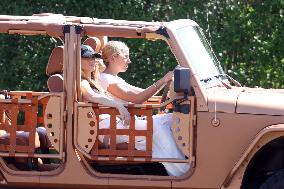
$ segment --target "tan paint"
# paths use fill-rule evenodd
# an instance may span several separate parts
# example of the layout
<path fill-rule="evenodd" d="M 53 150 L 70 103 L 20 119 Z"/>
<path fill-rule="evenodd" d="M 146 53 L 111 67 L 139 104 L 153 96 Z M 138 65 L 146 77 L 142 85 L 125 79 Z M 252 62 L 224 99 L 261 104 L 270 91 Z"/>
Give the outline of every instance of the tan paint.
<path fill-rule="evenodd" d="M 182 113 L 176 112 L 173 113 L 173 121 L 172 130 L 177 144 L 180 149 L 186 156 L 190 158 L 194 157 L 193 152 L 193 142 L 189 142 L 193 140 L 193 128 L 195 116 L 194 100 L 192 97 L 191 101 L 186 101 L 180 104 L 183 105 L 188 104 L 190 108 L 190 115 Z"/>
<path fill-rule="evenodd" d="M 256 114 L 277 115 L 284 115 L 283 106 L 284 108 L 283 93 L 277 92 L 273 92 L 270 90 L 266 90 L 264 89 L 256 91 L 250 91 L 248 88 L 247 90 L 240 94 L 238 101 L 237 112 L 238 113 L 247 113 Z"/>
<path fill-rule="evenodd" d="M 242 90 L 241 88 L 237 88 L 227 89 L 223 87 L 219 87 L 217 88 L 212 88 L 205 90 L 207 91 L 208 99 L 208 104 L 209 112 L 213 112 L 217 111 L 218 112 L 235 113 L 235 111 L 237 103 L 237 99 Z"/>
<path fill-rule="evenodd" d="M 194 173 L 190 178 L 180 181 L 173 181 L 173 187 L 182 188 L 220 188 L 233 167 L 251 143 L 252 141 L 262 129 L 270 125 L 284 122 L 284 116 L 251 115 L 249 114 L 235 114 L 217 113 L 217 118 L 220 119 L 220 126 L 216 127 L 212 126 L 211 121 L 214 117 L 214 113 L 197 112 L 197 120 L 196 163 L 196 167 Z"/>
<path fill-rule="evenodd" d="M 11 34 L 27 35 L 47 35 L 47 32 L 45 31 L 41 31 L 27 30 L 9 30 L 8 33 Z"/>
<path fill-rule="evenodd" d="M 60 134 L 62 131 L 61 126 L 62 128 L 62 114 L 60 106 L 61 106 L 61 100 L 60 96 L 50 96 L 48 103 L 45 110 L 44 119 L 45 127 L 47 131 L 47 135 L 54 148 L 59 152 L 60 151 L 60 145 L 62 138 L 60 138 Z"/>
<path fill-rule="evenodd" d="M 177 144 L 180 149 L 185 155 L 189 157 L 190 151 L 189 141 L 189 137 L 190 131 L 189 133 L 190 124 L 190 120 L 188 115 L 187 114 L 179 113 L 174 113 L 173 116 L 173 121 L 172 130 Z"/>
<path fill-rule="evenodd" d="M 279 137 L 283 136 L 284 132 L 284 127 L 283 123 L 278 125 L 272 125 L 265 128 L 260 132 L 257 135 L 246 150 L 245 152 L 236 164 L 227 177 L 222 187 L 222 188 L 227 189 L 227 188 L 234 189 L 240 188 L 245 171 L 250 161 L 259 149 L 260 149 L 265 145 L 271 141 Z"/>
<path fill-rule="evenodd" d="M 92 108 L 93 107 L 77 107 L 77 112 L 78 110 L 77 117 L 77 123 L 75 126 L 75 133 L 77 133 L 77 136 L 75 136 L 77 139 L 77 143 L 80 148 L 81 149 L 87 153 L 89 153 L 96 140 L 97 134 L 97 130 L 98 124 L 96 118 L 95 113 Z"/>

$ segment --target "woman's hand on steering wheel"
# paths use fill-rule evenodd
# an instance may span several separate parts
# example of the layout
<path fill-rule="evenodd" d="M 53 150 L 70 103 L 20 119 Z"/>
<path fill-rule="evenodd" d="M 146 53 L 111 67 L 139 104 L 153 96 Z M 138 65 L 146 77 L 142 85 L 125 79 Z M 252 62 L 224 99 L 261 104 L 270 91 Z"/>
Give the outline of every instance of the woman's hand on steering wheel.
<path fill-rule="evenodd" d="M 167 73 L 162 79 L 164 79 L 164 82 L 167 84 L 164 86 L 163 95 L 162 93 L 161 103 L 164 103 L 167 99 L 167 97 L 170 87 L 171 84 L 173 79 L 173 71 L 171 71 Z M 165 107 L 161 107 L 160 110 L 160 111 L 164 111 L 165 109 Z"/>

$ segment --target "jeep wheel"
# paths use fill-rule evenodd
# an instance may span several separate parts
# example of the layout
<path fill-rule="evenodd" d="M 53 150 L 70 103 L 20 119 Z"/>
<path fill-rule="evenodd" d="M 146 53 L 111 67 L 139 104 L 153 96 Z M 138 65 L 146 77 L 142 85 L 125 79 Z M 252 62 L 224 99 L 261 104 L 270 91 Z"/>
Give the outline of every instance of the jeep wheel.
<path fill-rule="evenodd" d="M 268 178 L 259 188 L 260 189 L 283 189 L 284 187 L 284 170 L 279 170 L 281 171 L 277 171 Z"/>

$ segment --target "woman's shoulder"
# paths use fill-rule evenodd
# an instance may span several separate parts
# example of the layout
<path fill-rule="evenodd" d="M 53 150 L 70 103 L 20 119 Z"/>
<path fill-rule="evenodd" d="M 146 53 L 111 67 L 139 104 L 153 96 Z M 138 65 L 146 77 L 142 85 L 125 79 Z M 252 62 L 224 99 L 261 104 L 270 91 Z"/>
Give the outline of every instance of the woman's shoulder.
<path fill-rule="evenodd" d="M 107 73 L 101 73 L 100 76 L 101 79 L 110 80 L 115 79 L 115 76 L 112 75 Z"/>
<path fill-rule="evenodd" d="M 98 89 L 93 87 L 89 82 L 88 80 L 84 79 L 82 79 L 81 82 L 81 89 L 88 91 L 92 91 L 91 90 L 96 93 L 101 93 Z"/>
<path fill-rule="evenodd" d="M 81 86 L 90 86 L 89 82 L 85 79 L 82 79 L 81 82 Z"/>
<path fill-rule="evenodd" d="M 101 73 L 100 76 L 100 81 L 102 82 L 106 82 L 109 86 L 109 84 L 113 84 L 117 83 L 118 79 L 116 78 L 118 77 L 110 74 L 105 73 Z"/>
<path fill-rule="evenodd" d="M 100 80 L 103 82 L 107 82 L 109 84 L 114 84 L 121 83 L 125 82 L 121 77 L 112 75 L 107 73 L 101 73 L 100 76 Z"/>

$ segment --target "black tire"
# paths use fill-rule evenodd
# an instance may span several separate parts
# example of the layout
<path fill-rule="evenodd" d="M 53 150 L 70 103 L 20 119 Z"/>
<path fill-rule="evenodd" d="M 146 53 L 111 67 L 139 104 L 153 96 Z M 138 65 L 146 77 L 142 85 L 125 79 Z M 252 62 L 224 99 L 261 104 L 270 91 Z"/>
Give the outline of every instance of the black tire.
<path fill-rule="evenodd" d="M 260 189 L 284 189 L 284 170 L 280 170 L 278 171 L 277 171 L 270 176 L 259 188 Z"/>

